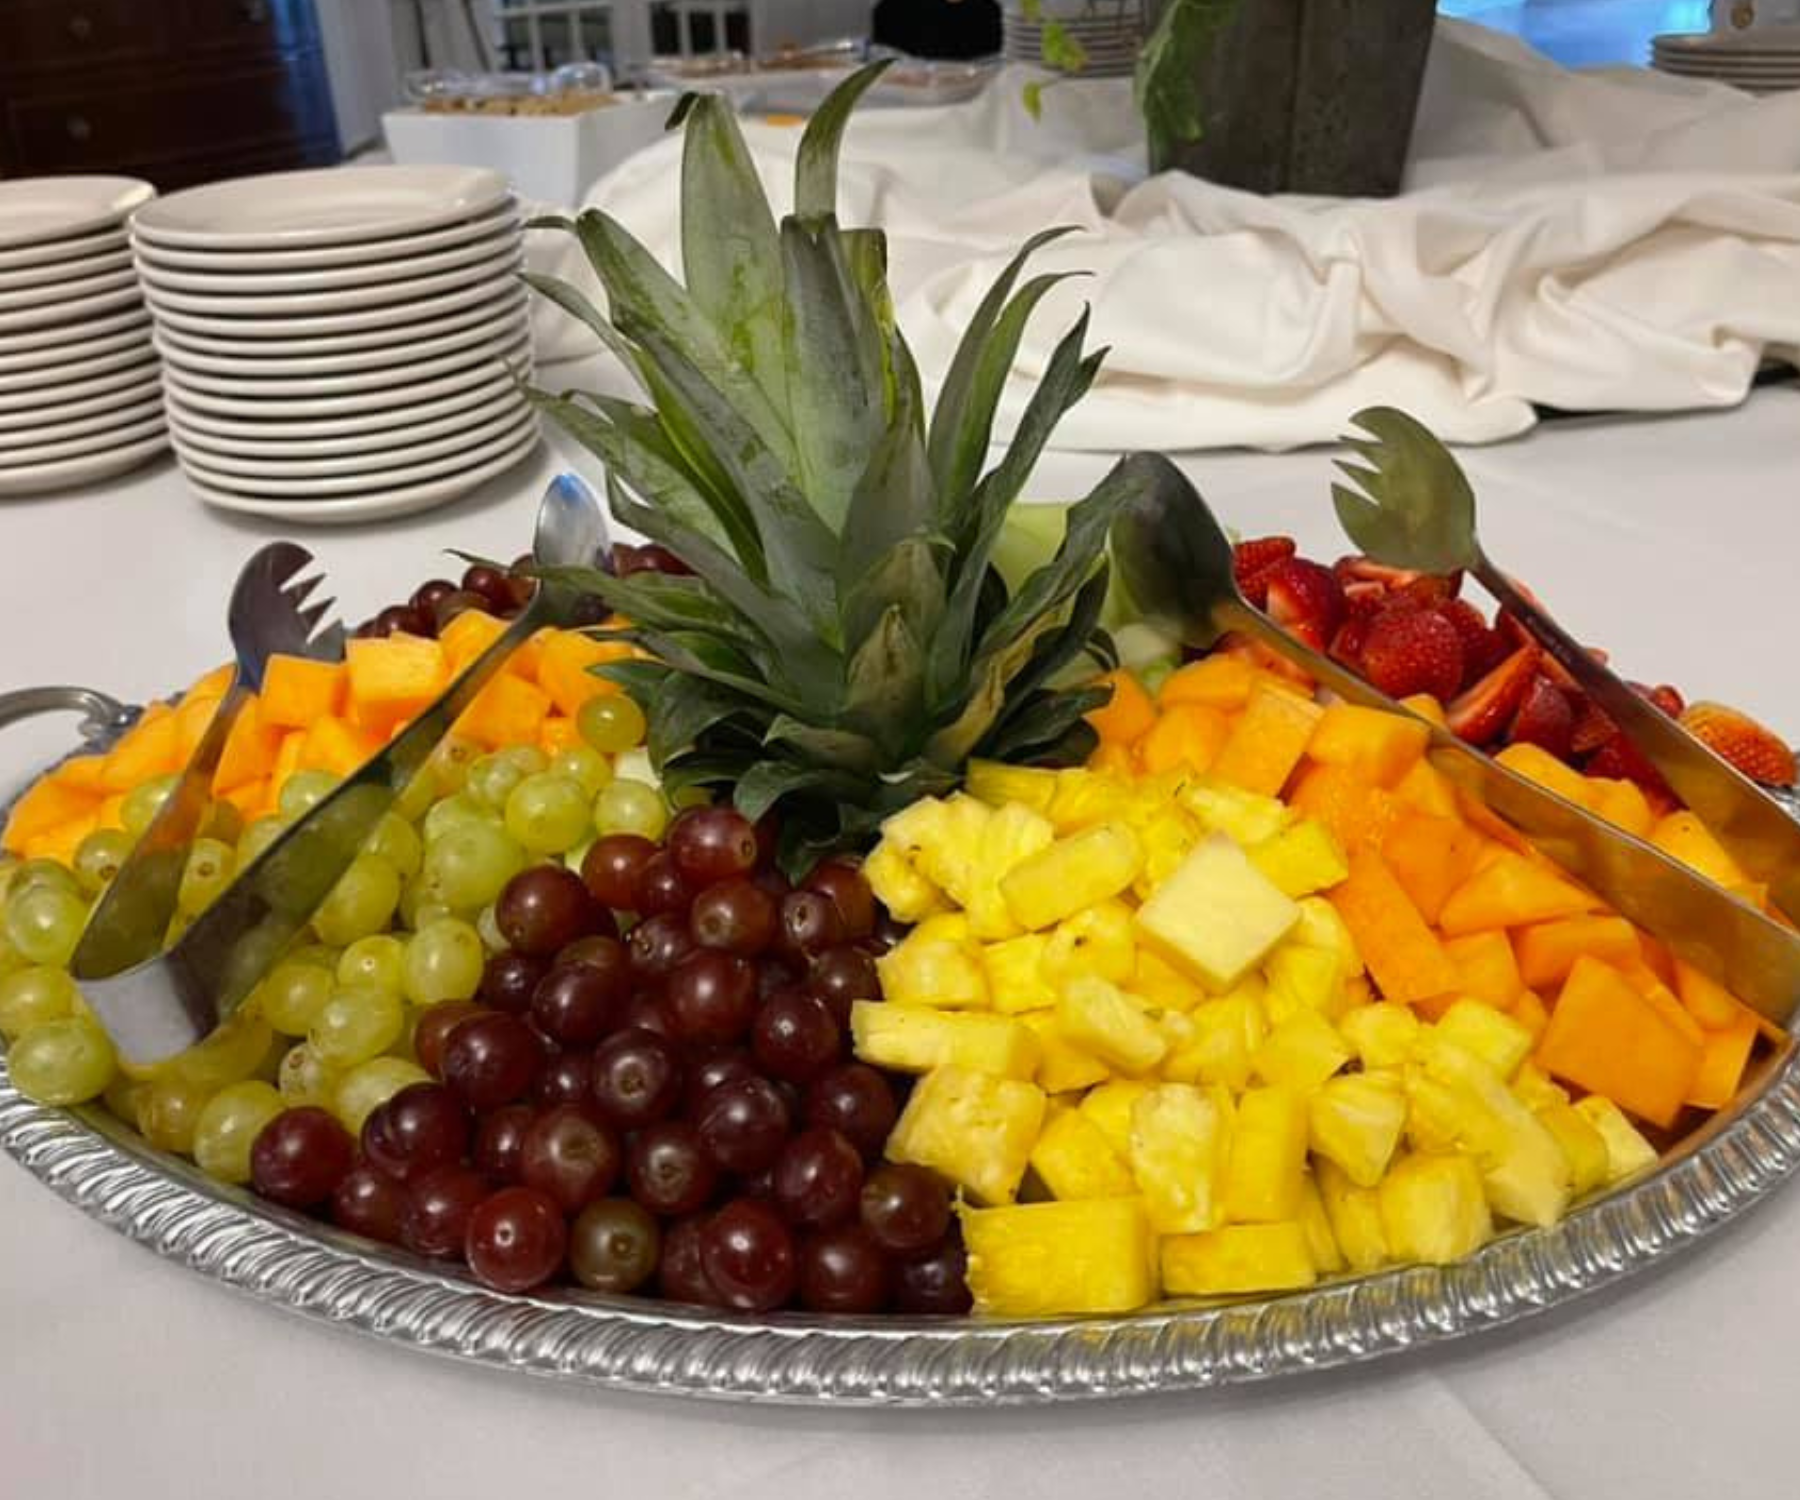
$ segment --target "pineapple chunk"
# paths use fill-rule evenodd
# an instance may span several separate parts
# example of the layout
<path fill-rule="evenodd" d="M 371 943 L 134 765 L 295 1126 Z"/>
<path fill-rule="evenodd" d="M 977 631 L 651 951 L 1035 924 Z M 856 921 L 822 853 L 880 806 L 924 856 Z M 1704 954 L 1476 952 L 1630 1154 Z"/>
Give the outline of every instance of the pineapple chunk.
<path fill-rule="evenodd" d="M 981 1203 L 1011 1203 L 1016 1193 L 1041 1127 L 1046 1102 L 1044 1092 L 1032 1084 L 955 1066 L 942 1066 L 928 1073 L 915 1087 L 886 1144 L 886 1155 L 891 1161 L 912 1163 L 937 1170 Z"/>
<path fill-rule="evenodd" d="M 1054 985 L 1078 976 L 1092 976 L 1123 986 L 1131 981 L 1137 968 L 1137 950 L 1133 933 L 1131 908 L 1115 898 L 1098 903 L 1062 921 L 1046 939 L 1042 959 L 1043 975 Z"/>
<path fill-rule="evenodd" d="M 1251 978 L 1230 994 L 1198 1005 L 1186 1016 L 1192 1027 L 1191 1039 L 1172 1051 L 1163 1064 L 1163 1075 L 1171 1081 L 1224 1086 L 1240 1093 L 1249 1083 L 1254 1055 L 1268 1032 L 1259 1000 L 1261 981 Z"/>
<path fill-rule="evenodd" d="M 1509 1081 L 1515 1095 L 1528 1107 L 1536 1111 L 1547 1105 L 1570 1103 L 1569 1092 L 1557 1084 L 1534 1063 L 1528 1061 L 1520 1066 Z"/>
<path fill-rule="evenodd" d="M 1131 804 L 1133 794 L 1127 785 L 1110 777 L 1080 768 L 1058 770 L 1050 805 L 1044 810 L 1060 835 L 1088 828 L 1123 815 Z"/>
<path fill-rule="evenodd" d="M 1300 917 L 1299 908 L 1258 872 L 1232 840 L 1217 834 L 1199 845 L 1176 871 L 1139 909 L 1136 919 L 1139 932 L 1175 962 L 1188 966 L 1207 987 L 1220 992 L 1229 990 L 1276 946 Z"/>
<path fill-rule="evenodd" d="M 1309 1254 L 1318 1273 L 1322 1275 L 1333 1275 L 1345 1269 L 1346 1261 L 1335 1234 L 1318 1184 L 1309 1172 L 1303 1180 L 1298 1221 L 1306 1237 Z"/>
<path fill-rule="evenodd" d="M 1224 1206 L 1227 1219 L 1234 1223 L 1291 1220 L 1298 1211 L 1300 1186 L 1305 1166 L 1308 1137 L 1308 1119 L 1304 1095 L 1288 1087 L 1251 1088 L 1240 1097 L 1233 1126 L 1224 1187 Z"/>
<path fill-rule="evenodd" d="M 1280 1085 L 1305 1093 L 1321 1085 L 1349 1061 L 1353 1053 L 1331 1022 L 1315 1011 L 1300 1011 L 1273 1028 L 1253 1058 L 1253 1071 L 1266 1083 Z"/>
<path fill-rule="evenodd" d="M 980 1009 L 989 1006 L 991 997 L 979 947 L 967 939 L 967 922 L 960 914 L 933 916 L 875 962 L 884 995 L 889 1004 L 944 1009 Z"/>
<path fill-rule="evenodd" d="M 1293 1220 L 1278 1223 L 1234 1225 L 1209 1232 L 1165 1238 L 1160 1249 L 1163 1290 L 1169 1295 L 1218 1296 L 1297 1289 L 1312 1285 L 1318 1279 L 1305 1228 Z"/>
<path fill-rule="evenodd" d="M 1058 993 L 1043 974 L 1042 958 L 1049 939 L 1043 934 L 1029 934 L 982 945 L 980 959 L 993 1009 L 1003 1014 L 1017 1014 L 1052 1009 L 1056 1003 Z"/>
<path fill-rule="evenodd" d="M 1179 795 L 1180 805 L 1194 816 L 1206 831 L 1224 835 L 1245 849 L 1263 844 L 1279 835 L 1296 817 L 1294 811 L 1276 798 L 1244 791 L 1236 787 L 1205 780 L 1195 780 L 1184 785 Z"/>
<path fill-rule="evenodd" d="M 1531 1033 L 1514 1019 L 1477 1000 L 1465 998 L 1454 1002 L 1432 1029 L 1436 1036 L 1452 1043 L 1481 1058 L 1503 1079 L 1510 1077 L 1528 1056 L 1532 1043 Z"/>
<path fill-rule="evenodd" d="M 1036 1038 L 1040 1051 L 1035 1080 L 1048 1094 L 1060 1094 L 1086 1089 L 1104 1082 L 1112 1075 L 1107 1065 L 1070 1042 L 1057 1024 L 1054 1012 L 1035 1011 L 1021 1018 Z"/>
<path fill-rule="evenodd" d="M 1317 1165 L 1318 1187 L 1336 1240 L 1345 1260 L 1353 1271 L 1364 1274 L 1378 1269 L 1391 1259 L 1382 1222 L 1378 1189 L 1355 1186 L 1335 1163 L 1325 1160 Z"/>
<path fill-rule="evenodd" d="M 857 1001 L 852 1006 L 851 1027 L 857 1056 L 866 1062 L 903 1072 L 923 1073 L 947 1064 L 1013 1079 L 1030 1080 L 1039 1065 L 1040 1048 L 1034 1032 L 1014 1018 L 984 1013 L 960 1013 L 882 1002 Z"/>
<path fill-rule="evenodd" d="M 1397 1067 L 1410 1060 L 1422 1029 L 1421 1024 L 1409 1007 L 1391 1002 L 1379 1002 L 1353 1007 L 1336 1022 L 1340 1033 L 1349 1042 L 1365 1069 Z"/>
<path fill-rule="evenodd" d="M 1045 1126 L 1029 1157 L 1030 1167 L 1057 1200 L 1069 1200 L 1130 1197 L 1137 1191 L 1132 1172 L 1099 1128 L 1077 1109 L 1064 1109 Z"/>
<path fill-rule="evenodd" d="M 1311 895 L 1298 900 L 1300 916 L 1288 938 L 1288 943 L 1335 953 L 1340 959 L 1346 977 L 1362 975 L 1364 964 L 1348 925 L 1329 900 L 1321 896 Z"/>
<path fill-rule="evenodd" d="M 1408 1116 L 1405 1094 L 1386 1080 L 1367 1074 L 1353 1074 L 1328 1080 L 1308 1100 L 1309 1143 L 1312 1153 L 1337 1165 L 1357 1187 L 1374 1187 L 1379 1183 L 1399 1143 Z"/>
<path fill-rule="evenodd" d="M 1343 1010 L 1345 976 L 1341 958 L 1336 952 L 1299 945 L 1290 939 L 1277 948 L 1269 957 L 1264 967 L 1267 984 L 1265 1007 L 1271 1023 L 1277 1026 L 1304 1010 L 1332 1017 Z"/>
<path fill-rule="evenodd" d="M 1411 1154 L 1396 1162 L 1377 1189 L 1383 1235 L 1391 1255 L 1400 1260 L 1447 1265 L 1468 1255 L 1492 1238 L 1493 1228 L 1479 1168 L 1472 1158 L 1459 1154 L 1437 1155 Z"/>
<path fill-rule="evenodd" d="M 1296 899 L 1330 888 L 1348 876 L 1348 866 L 1342 850 L 1328 829 L 1316 820 L 1306 819 L 1294 824 L 1274 837 L 1247 849 L 1249 860 L 1284 894 Z"/>
<path fill-rule="evenodd" d="M 1631 1123 L 1615 1103 L 1601 1095 L 1589 1095 L 1572 1105 L 1576 1112 L 1599 1133 L 1606 1147 L 1608 1158 L 1607 1185 L 1615 1184 L 1655 1166 L 1658 1159 L 1656 1151 Z"/>
<path fill-rule="evenodd" d="M 1137 948 L 1132 976 L 1127 987 L 1153 1007 L 1166 1011 L 1189 1012 L 1207 1000 L 1207 992 L 1149 948 Z"/>
<path fill-rule="evenodd" d="M 986 1315 L 1024 1317 L 1058 1314 L 1130 1312 L 1149 1303 L 1155 1296 L 1156 1241 L 1136 1198 L 1112 1198 L 958 1210 L 968 1254 L 968 1281 L 978 1310 Z"/>
<path fill-rule="evenodd" d="M 1217 1227 L 1224 1221 L 1218 1194 L 1227 1155 L 1228 1118 L 1217 1102 L 1190 1085 L 1164 1084 L 1148 1090 L 1133 1104 L 1129 1145 L 1130 1168 L 1152 1226 L 1159 1234 L 1189 1234 Z"/>
<path fill-rule="evenodd" d="M 969 915 L 972 933 L 977 939 L 995 941 L 1015 936 L 1019 930 L 1000 891 L 1000 883 L 1009 872 L 1027 858 L 1049 847 L 1057 837 L 1052 823 L 1039 812 L 1022 803 L 1007 803 L 993 813 L 980 836 L 977 879 L 961 901 Z"/>
<path fill-rule="evenodd" d="M 1144 847 L 1135 832 L 1125 823 L 1115 821 L 1100 824 L 1063 838 L 1020 862 L 1000 882 L 1000 889 L 1013 919 L 1030 932 L 1047 928 L 1129 888 L 1144 863 Z"/>
<path fill-rule="evenodd" d="M 1152 1085 L 1137 1080 L 1112 1080 L 1095 1088 L 1082 1099 L 1079 1110 L 1097 1126 L 1122 1158 L 1129 1159 L 1132 1112 L 1138 1099 L 1148 1092 Z"/>
<path fill-rule="evenodd" d="M 1555 1139 L 1569 1165 L 1572 1195 L 1579 1196 L 1606 1184 L 1610 1170 L 1610 1158 L 1605 1140 L 1592 1123 L 1569 1103 L 1552 1101 L 1534 1107 L 1534 1113 Z"/>
<path fill-rule="evenodd" d="M 996 814 L 984 802 L 959 792 L 941 803 L 938 817 L 925 821 L 918 833 L 914 860 L 921 872 L 944 892 L 954 904 L 966 909 L 976 897 L 984 874 L 980 858 L 985 832 Z"/>
<path fill-rule="evenodd" d="M 968 763 L 965 776 L 965 787 L 968 793 L 996 809 L 1010 803 L 1022 804 L 1040 813 L 1047 812 L 1055 795 L 1058 775 L 1054 770 L 1016 766 L 994 761 L 975 759 Z"/>
<path fill-rule="evenodd" d="M 1454 1089 L 1470 1102 L 1469 1128 L 1460 1143 L 1480 1159 L 1487 1198 L 1495 1211 L 1518 1222 L 1545 1226 L 1557 1222 L 1566 1210 L 1571 1192 L 1572 1170 L 1553 1134 L 1512 1092 L 1484 1060 L 1434 1033 L 1420 1052 L 1425 1076 Z"/>
<path fill-rule="evenodd" d="M 862 871 L 876 897 L 896 920 L 908 923 L 917 922 L 945 907 L 944 899 L 936 887 L 919 871 L 899 845 L 884 838 L 864 862 Z"/>
<path fill-rule="evenodd" d="M 1063 984 L 1056 1012 L 1058 1027 L 1071 1043 L 1124 1073 L 1145 1074 L 1164 1058 L 1168 1043 L 1154 1021 L 1131 997 L 1103 979 L 1081 976 Z"/>

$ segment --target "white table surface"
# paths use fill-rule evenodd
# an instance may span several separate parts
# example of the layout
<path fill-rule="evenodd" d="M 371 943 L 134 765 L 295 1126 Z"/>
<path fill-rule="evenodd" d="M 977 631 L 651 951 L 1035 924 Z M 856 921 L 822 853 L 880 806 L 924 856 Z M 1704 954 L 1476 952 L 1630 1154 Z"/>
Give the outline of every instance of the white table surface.
<path fill-rule="evenodd" d="M 465 1368 L 302 1322 L 204 1282 L 64 1206 L 9 1161 L 0 1166 L 0 1495 L 35 1500 L 180 1496 L 184 1500 L 438 1496 L 761 1497 L 1185 1496 L 1574 1497 L 1764 1497 L 1794 1493 L 1791 1422 L 1800 1400 L 1800 1191 L 1790 1190 L 1663 1269 L 1507 1334 L 1269 1388 L 1047 1410 L 917 1413 L 788 1410 L 620 1396 Z M 1464 454 L 1480 491 L 1489 550 L 1524 576 L 1580 636 L 1611 648 L 1622 671 L 1731 701 L 1800 731 L 1793 582 L 1800 553 L 1800 391 L 1779 387 L 1734 412 L 1649 421 L 1557 423 L 1514 445 Z M 170 689 L 223 657 L 222 598 L 244 554 L 284 529 L 206 511 L 166 463 L 88 492 L 0 506 L 0 686 L 75 680 L 134 697 Z M 434 571 L 443 547 L 510 554 L 526 544 L 535 496 L 555 463 L 549 452 L 448 511 L 364 528 L 295 533 L 323 559 L 351 616 L 367 613 Z M 1224 520 L 1248 533 L 1285 529 L 1323 558 L 1342 550 L 1327 500 L 1328 454 L 1204 454 L 1189 466 Z M 67 725 L 12 729 L 0 744 L 0 787 L 12 787 L 66 739 Z M 1036 492 L 1071 495 L 1105 467 L 1097 456 L 1051 455 Z"/>

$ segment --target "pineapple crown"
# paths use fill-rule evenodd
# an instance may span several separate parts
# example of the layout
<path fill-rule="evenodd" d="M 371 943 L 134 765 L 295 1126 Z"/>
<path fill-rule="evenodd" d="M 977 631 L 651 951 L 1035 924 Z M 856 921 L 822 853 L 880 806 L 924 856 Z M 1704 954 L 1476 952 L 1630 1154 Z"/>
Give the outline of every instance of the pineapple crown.
<path fill-rule="evenodd" d="M 1010 590 L 992 559 L 1006 519 L 1060 417 L 1088 390 L 1106 351 L 1086 352 L 1086 312 L 1059 342 L 1002 458 L 985 466 L 1000 394 L 1032 311 L 1062 275 L 1019 280 L 1031 253 L 1066 230 L 1033 235 L 1000 275 L 971 318 L 928 418 L 916 363 L 895 322 L 882 232 L 838 227 L 836 193 L 841 134 L 857 101 L 883 70 L 879 63 L 846 79 L 814 114 L 798 148 L 793 214 L 776 223 L 730 106 L 718 96 L 684 96 L 669 124 L 685 126 L 680 203 L 684 286 L 606 212 L 546 221 L 576 235 L 607 296 L 606 314 L 568 282 L 528 275 L 535 289 L 589 326 L 635 377 L 650 405 L 584 392 L 530 391 L 532 401 L 603 461 L 613 516 L 683 559 L 693 576 L 568 571 L 561 577 L 596 594 L 630 623 L 608 630 L 649 654 L 601 668 L 647 711 L 650 753 L 671 792 L 698 785 L 727 795 L 750 818 L 777 810 L 788 869 L 864 837 L 895 808 L 955 786 L 969 757 L 1067 763 L 1092 745 L 1082 715 L 1107 699 L 1107 688 L 1064 684 L 1112 662 L 1111 642 L 1098 625 L 1108 586 L 1106 535 L 1118 506 L 1161 476 L 1154 462 L 1128 458 L 1068 513 L 1056 553 Z"/>

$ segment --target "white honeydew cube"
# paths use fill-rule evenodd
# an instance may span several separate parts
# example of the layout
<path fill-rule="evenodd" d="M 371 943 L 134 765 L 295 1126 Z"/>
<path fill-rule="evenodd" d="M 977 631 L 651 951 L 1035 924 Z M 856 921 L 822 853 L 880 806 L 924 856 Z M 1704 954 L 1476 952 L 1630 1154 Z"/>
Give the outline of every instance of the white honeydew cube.
<path fill-rule="evenodd" d="M 1206 986 L 1216 992 L 1227 991 L 1264 960 L 1300 918 L 1299 907 L 1261 874 L 1231 839 L 1217 834 L 1203 841 L 1137 911 L 1136 924 L 1140 933 L 1178 963 L 1189 967 Z"/>

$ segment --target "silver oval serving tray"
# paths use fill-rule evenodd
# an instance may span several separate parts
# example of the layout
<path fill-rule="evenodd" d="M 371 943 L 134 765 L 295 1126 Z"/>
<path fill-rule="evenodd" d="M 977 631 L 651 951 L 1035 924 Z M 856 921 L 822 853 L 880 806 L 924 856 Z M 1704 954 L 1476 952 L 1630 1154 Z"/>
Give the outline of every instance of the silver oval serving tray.
<path fill-rule="evenodd" d="M 1800 1057 L 1791 1043 L 1764 1065 L 1737 1105 L 1688 1138 L 1648 1176 L 1585 1204 L 1552 1229 L 1513 1232 L 1452 1267 L 1404 1267 L 1272 1298 L 1208 1305 L 1170 1305 L 1123 1317 L 1033 1321 L 882 1317 L 736 1316 L 638 1298 L 603 1298 L 574 1290 L 538 1297 L 493 1293 L 448 1267 L 367 1242 L 208 1179 L 189 1163 L 157 1151 L 103 1109 L 58 1110 L 32 1104 L 13 1088 L 0 1059 L 0 1147 L 60 1197 L 134 1241 L 223 1285 L 290 1312 L 434 1354 L 533 1375 L 634 1391 L 805 1404 L 904 1406 L 1030 1404 L 1204 1389 L 1350 1365 L 1503 1327 L 1616 1283 L 1689 1247 L 1763 1200 L 1800 1165 Z"/>

